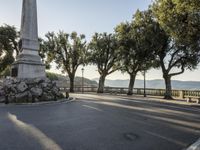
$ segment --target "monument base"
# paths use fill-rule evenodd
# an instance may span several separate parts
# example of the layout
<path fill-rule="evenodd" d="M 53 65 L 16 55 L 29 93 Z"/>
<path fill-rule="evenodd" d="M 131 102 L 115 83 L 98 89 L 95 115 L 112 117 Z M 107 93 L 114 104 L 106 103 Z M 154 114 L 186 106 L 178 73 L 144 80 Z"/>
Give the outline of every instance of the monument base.
<path fill-rule="evenodd" d="M 8 78 L 3 81 L 3 84 L 2 89 L 0 85 L 0 102 L 5 102 L 6 104 L 11 103 L 30 103 L 46 101 L 55 101 L 64 98 L 64 96 L 57 85 L 56 86 L 56 82 L 52 81 L 51 80 L 47 78 L 41 79 L 42 78 L 26 79 L 22 79 Z"/>
<path fill-rule="evenodd" d="M 46 76 L 45 70 L 45 66 L 42 62 L 40 56 L 34 55 L 24 54 L 20 54 L 18 57 L 16 62 L 12 65 L 11 72 L 12 77 L 15 77 L 19 79 L 23 79 L 40 78 L 45 78 Z"/>

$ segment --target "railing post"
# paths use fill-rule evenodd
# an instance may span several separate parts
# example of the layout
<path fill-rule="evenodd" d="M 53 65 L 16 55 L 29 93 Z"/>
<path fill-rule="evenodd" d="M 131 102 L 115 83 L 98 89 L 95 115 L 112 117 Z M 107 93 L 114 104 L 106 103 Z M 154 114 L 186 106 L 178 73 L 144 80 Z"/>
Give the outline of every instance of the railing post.
<path fill-rule="evenodd" d="M 141 95 L 141 89 L 137 89 L 137 94 L 140 95 Z"/>
<path fill-rule="evenodd" d="M 179 98 L 184 99 L 184 92 L 185 91 L 181 90 L 179 92 Z"/>
<path fill-rule="evenodd" d="M 123 94 L 124 93 L 123 90 L 124 92 L 123 88 L 120 88 L 120 94 Z"/>

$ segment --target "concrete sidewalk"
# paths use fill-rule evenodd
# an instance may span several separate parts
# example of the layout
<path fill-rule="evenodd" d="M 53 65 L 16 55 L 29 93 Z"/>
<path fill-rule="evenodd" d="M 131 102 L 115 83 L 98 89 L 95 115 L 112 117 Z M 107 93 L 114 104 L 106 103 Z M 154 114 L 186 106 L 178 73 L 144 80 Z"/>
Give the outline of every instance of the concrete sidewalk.
<path fill-rule="evenodd" d="M 194 103 L 193 102 L 189 103 L 188 104 L 187 100 L 181 99 L 175 99 L 177 98 L 170 100 L 163 99 L 163 97 L 159 96 L 153 96 L 147 95 L 147 97 L 145 97 L 142 95 L 134 95 L 130 96 L 123 94 L 110 94 L 106 93 L 100 94 L 92 92 L 93 93 L 89 92 L 84 92 L 86 93 L 70 93 L 71 96 L 74 97 L 72 96 L 77 96 L 77 94 L 80 95 L 89 95 L 104 96 L 115 97 L 125 99 L 135 99 L 147 101 L 166 103 L 173 104 L 178 104 L 187 106 L 191 106 L 198 107 L 200 108 L 200 104 Z"/>

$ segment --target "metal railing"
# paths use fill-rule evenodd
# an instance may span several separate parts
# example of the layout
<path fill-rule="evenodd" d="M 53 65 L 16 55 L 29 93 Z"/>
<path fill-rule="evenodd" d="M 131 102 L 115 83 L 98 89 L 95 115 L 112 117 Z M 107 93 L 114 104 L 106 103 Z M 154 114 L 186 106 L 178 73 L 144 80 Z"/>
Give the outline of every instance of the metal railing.
<path fill-rule="evenodd" d="M 183 98 L 187 97 L 191 97 L 189 96 L 194 97 L 200 97 L 200 91 L 196 90 L 192 91 L 194 90 L 184 90 L 182 91 L 183 95 Z"/>
<path fill-rule="evenodd" d="M 172 96 L 176 98 L 184 98 L 190 96 L 196 97 L 200 97 L 200 91 L 190 90 L 172 90 Z M 128 88 L 118 87 L 105 87 L 104 89 L 104 93 L 119 94 L 127 94 L 128 92 Z M 145 91 L 146 91 L 146 95 L 155 96 L 164 96 L 165 92 L 165 89 L 158 89 L 146 88 Z M 76 92 L 82 92 L 82 88 L 83 88 L 83 92 L 97 92 L 98 87 L 84 87 L 78 86 L 80 87 L 75 87 L 74 90 Z M 133 94 L 139 95 L 143 95 L 144 93 L 144 89 L 142 88 L 134 88 L 133 90 Z M 69 91 L 69 88 L 67 87 L 61 87 L 63 88 L 59 88 L 63 91 Z"/>

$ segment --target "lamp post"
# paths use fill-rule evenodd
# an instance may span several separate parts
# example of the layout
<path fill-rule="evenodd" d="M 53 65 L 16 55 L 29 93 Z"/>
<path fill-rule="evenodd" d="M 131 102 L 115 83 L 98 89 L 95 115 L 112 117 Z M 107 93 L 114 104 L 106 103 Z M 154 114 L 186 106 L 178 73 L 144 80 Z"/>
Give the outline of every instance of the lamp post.
<path fill-rule="evenodd" d="M 84 68 L 80 69 L 82 70 L 82 93 L 84 93 Z"/>
<path fill-rule="evenodd" d="M 144 68 L 144 97 L 146 97 L 146 70 Z"/>

